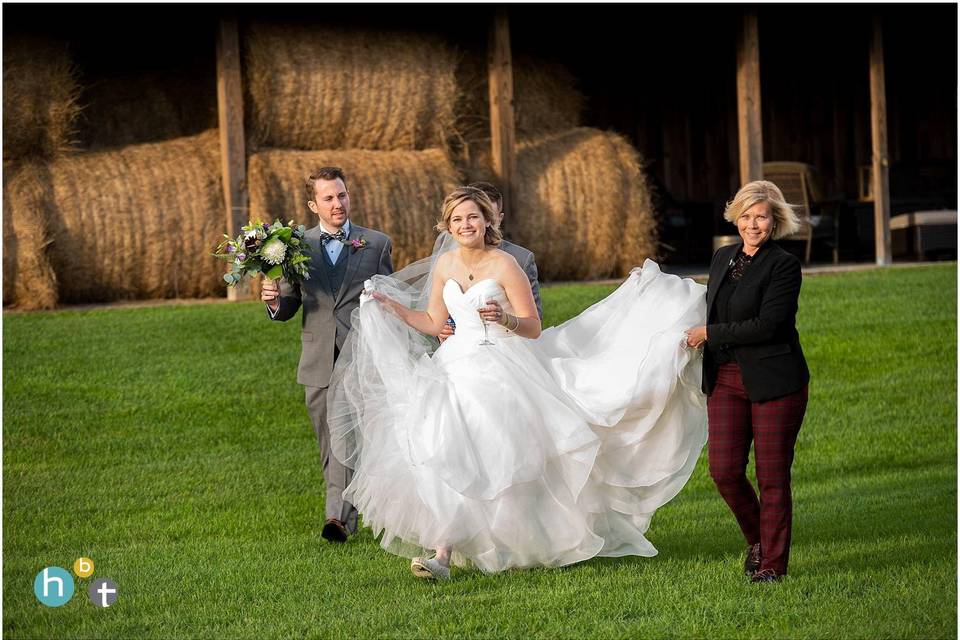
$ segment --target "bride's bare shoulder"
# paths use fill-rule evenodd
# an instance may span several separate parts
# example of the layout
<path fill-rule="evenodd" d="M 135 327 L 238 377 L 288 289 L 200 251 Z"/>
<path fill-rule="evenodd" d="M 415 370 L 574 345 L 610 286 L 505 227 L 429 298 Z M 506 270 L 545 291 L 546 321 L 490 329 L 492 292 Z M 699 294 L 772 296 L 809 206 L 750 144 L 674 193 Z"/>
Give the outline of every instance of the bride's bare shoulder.
<path fill-rule="evenodd" d="M 438 256 L 436 262 L 434 269 L 436 273 L 445 278 L 447 275 L 453 263 L 454 256 L 454 252 L 450 251 Z"/>
<path fill-rule="evenodd" d="M 500 275 L 499 279 L 503 282 L 508 278 L 512 277 L 518 274 L 525 276 L 522 269 L 516 260 L 511 254 L 499 249 L 494 249 L 494 255 L 496 262 L 496 268 Z"/>
<path fill-rule="evenodd" d="M 499 248 L 493 248 L 492 252 L 496 260 L 504 262 L 506 264 L 516 263 L 515 258 L 510 254 L 506 252 Z"/>
<path fill-rule="evenodd" d="M 514 267 L 519 268 L 519 265 L 514 257 L 510 254 L 498 248 L 493 250 L 495 259 L 499 267 L 507 269 L 510 269 Z"/>

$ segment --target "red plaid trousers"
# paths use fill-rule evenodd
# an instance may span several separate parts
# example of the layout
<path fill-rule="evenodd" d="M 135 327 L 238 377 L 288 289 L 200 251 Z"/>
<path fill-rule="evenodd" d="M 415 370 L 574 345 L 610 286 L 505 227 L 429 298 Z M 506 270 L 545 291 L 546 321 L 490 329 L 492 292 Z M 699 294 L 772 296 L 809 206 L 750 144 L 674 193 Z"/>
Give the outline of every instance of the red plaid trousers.
<path fill-rule="evenodd" d="M 708 449 L 710 474 L 722 496 L 732 511 L 749 545 L 760 543 L 762 558 L 760 570 L 770 569 L 784 576 L 787 572 L 792 522 L 791 472 L 795 444 L 807 406 L 808 388 L 765 402 L 750 402 L 742 381 L 740 367 L 736 362 L 720 365 L 715 389 L 708 399 L 709 436 Z M 754 444 L 756 472 L 760 493 L 759 500 L 745 473 L 752 440 Z"/>

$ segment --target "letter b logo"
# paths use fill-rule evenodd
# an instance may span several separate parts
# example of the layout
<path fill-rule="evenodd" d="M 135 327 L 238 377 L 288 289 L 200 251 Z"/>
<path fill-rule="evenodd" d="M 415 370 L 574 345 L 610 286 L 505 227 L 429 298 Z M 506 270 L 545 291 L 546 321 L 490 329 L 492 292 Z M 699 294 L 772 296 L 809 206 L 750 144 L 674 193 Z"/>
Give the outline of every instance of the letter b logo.
<path fill-rule="evenodd" d="M 55 566 L 45 568 L 37 574 L 34 583 L 34 589 L 37 599 L 43 604 L 49 607 L 58 607 L 69 601 L 74 592 L 74 582 L 72 577 L 65 569 Z"/>
<path fill-rule="evenodd" d="M 89 578 L 93 573 L 94 569 L 94 565 L 91 559 L 84 557 L 80 557 L 75 562 L 73 566 L 74 574 L 81 578 Z"/>

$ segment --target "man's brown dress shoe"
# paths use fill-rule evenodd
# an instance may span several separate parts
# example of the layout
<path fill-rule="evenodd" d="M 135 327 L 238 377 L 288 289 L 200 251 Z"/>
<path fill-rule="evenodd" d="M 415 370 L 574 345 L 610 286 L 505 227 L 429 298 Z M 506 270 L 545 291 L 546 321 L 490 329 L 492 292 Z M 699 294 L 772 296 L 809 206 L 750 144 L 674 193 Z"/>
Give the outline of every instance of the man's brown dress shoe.
<path fill-rule="evenodd" d="M 759 542 L 748 547 L 744 564 L 744 569 L 745 575 L 752 577 L 759 569 L 761 562 L 761 548 Z"/>
<path fill-rule="evenodd" d="M 766 583 L 779 581 L 782 576 L 778 575 L 775 571 L 768 569 L 757 572 L 752 577 L 750 582 L 757 583 Z"/>
<path fill-rule="evenodd" d="M 338 543 L 343 543 L 348 539 L 349 533 L 343 523 L 335 518 L 328 518 L 325 523 L 322 529 L 321 536 L 328 541 Z"/>

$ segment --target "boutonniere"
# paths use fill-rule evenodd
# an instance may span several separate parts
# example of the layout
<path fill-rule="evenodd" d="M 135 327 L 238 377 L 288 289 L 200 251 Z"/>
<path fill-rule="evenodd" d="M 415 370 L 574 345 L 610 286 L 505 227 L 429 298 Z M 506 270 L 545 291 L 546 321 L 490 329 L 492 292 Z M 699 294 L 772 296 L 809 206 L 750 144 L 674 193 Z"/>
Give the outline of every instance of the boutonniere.
<path fill-rule="evenodd" d="M 350 247 L 352 254 L 359 250 L 364 249 L 367 245 L 367 241 L 362 238 L 358 239 L 346 239 L 340 240 L 343 244 Z"/>

